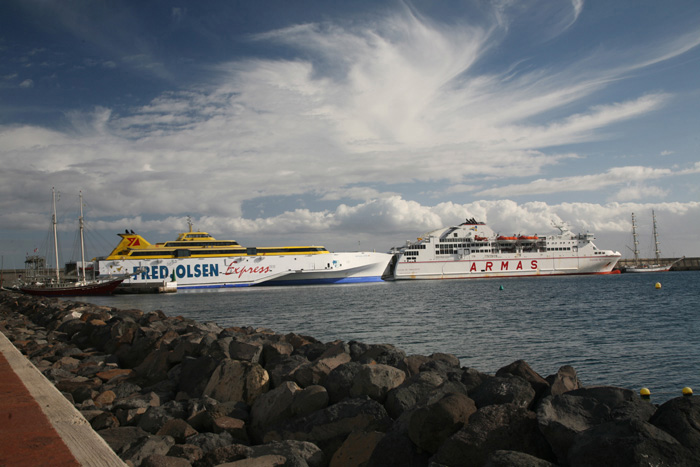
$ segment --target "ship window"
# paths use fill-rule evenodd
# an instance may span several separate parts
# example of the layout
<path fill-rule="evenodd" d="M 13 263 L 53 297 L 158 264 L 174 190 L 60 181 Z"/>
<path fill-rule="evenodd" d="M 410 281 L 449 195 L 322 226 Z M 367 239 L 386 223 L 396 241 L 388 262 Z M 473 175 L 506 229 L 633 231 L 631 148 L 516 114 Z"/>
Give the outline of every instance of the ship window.
<path fill-rule="evenodd" d="M 191 255 L 189 250 L 185 249 L 179 249 L 174 251 L 175 255 L 173 255 L 177 258 L 181 258 L 190 257 Z"/>

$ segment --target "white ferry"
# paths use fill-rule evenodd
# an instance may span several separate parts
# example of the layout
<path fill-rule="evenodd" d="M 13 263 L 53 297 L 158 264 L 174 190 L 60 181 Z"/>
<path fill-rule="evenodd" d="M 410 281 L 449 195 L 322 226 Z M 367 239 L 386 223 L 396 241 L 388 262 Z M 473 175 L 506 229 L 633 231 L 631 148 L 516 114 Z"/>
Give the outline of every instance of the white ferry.
<path fill-rule="evenodd" d="M 122 240 L 108 256 L 96 260 L 99 275 L 135 273 L 123 282 L 124 287 L 152 284 L 162 282 L 177 282 L 177 290 L 188 289 L 233 287 L 267 285 L 337 284 L 381 281 L 392 258 L 392 254 L 371 252 L 346 252 L 332 253 L 321 246 L 243 247 L 234 240 L 217 240 L 206 232 L 194 231 L 190 222 L 190 230 L 179 235 L 177 240 L 153 245 L 131 230 L 119 235 Z"/>
<path fill-rule="evenodd" d="M 560 230 L 559 234 L 546 236 L 530 235 L 505 236 L 497 234 L 485 224 L 472 218 L 460 225 L 432 231 L 396 251 L 393 278 L 397 280 L 410 279 L 453 279 L 534 276 L 576 274 L 610 274 L 621 256 L 619 252 L 608 250 L 599 250 L 593 242 L 594 234 L 588 233 L 575 235 L 564 226 L 555 226 Z"/>

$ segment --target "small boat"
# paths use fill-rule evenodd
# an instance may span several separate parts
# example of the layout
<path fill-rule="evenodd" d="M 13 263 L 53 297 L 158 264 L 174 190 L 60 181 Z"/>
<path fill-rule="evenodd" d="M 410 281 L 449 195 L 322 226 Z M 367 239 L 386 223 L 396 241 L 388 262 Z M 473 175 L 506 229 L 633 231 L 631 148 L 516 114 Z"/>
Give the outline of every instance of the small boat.
<path fill-rule="evenodd" d="M 497 242 L 503 244 L 513 244 L 517 242 L 518 238 L 519 237 L 513 236 L 497 236 L 496 239 Z"/>
<path fill-rule="evenodd" d="M 47 277 L 32 276 L 31 282 L 24 283 L 18 288 L 23 292 L 31 295 L 46 296 L 72 296 L 95 295 L 110 295 L 130 275 L 126 274 L 115 277 L 111 276 L 100 280 L 87 280 L 85 272 L 85 263 L 83 233 L 82 193 L 80 193 L 80 215 L 79 220 L 82 263 L 82 273 L 78 281 L 72 281 L 61 278 L 59 267 L 57 234 L 56 195 L 55 189 L 52 187 L 53 209 L 53 215 L 52 220 L 54 249 L 56 265 L 55 276 Z M 43 265 L 43 258 L 31 257 L 24 264 L 36 264 L 40 260 Z"/>
<path fill-rule="evenodd" d="M 655 214 L 652 209 L 653 229 L 653 235 L 655 247 L 655 261 L 653 264 L 643 263 L 639 258 L 638 242 L 636 229 L 635 216 L 632 212 L 632 230 L 634 247 L 633 251 L 634 255 L 634 266 L 624 268 L 624 272 L 629 273 L 662 272 L 668 271 L 678 262 L 684 259 L 684 257 L 678 259 L 670 263 L 662 264 L 660 260 L 660 253 Z"/>

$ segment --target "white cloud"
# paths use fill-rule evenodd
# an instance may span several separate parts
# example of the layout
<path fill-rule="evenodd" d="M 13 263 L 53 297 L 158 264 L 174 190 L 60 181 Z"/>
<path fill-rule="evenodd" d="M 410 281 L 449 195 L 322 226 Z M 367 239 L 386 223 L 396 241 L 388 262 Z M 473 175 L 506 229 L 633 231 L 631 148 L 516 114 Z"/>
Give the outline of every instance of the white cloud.
<path fill-rule="evenodd" d="M 256 40 L 298 51 L 298 56 L 284 59 L 248 59 L 222 64 L 212 70 L 210 83 L 164 92 L 146 105 L 126 111 L 100 107 L 88 112 L 67 112 L 72 128 L 62 131 L 24 125 L 0 126 L 0 155 L 3 161 L 1 221 L 22 228 L 37 224 L 17 211 L 44 212 L 45 195 L 24 200 L 24 192 L 41 193 L 53 185 L 83 188 L 105 220 L 104 227 L 130 222 L 136 228 L 162 233 L 179 230 L 184 214 L 200 213 L 201 228 L 268 238 L 268 232 L 332 234 L 345 244 L 369 241 L 373 236 L 392 239 L 453 223 L 466 216 L 484 217 L 507 230 L 539 228 L 554 218 L 598 225 L 612 231 L 624 209 L 607 205 L 557 205 L 485 200 L 468 204 L 442 203 L 428 207 L 410 199 L 409 193 L 416 182 L 430 182 L 435 197 L 474 192 L 475 196 L 501 198 L 570 192 L 600 192 L 600 200 L 649 200 L 670 194 L 659 181 L 700 172 L 700 163 L 690 168 L 614 167 L 589 164 L 591 174 L 545 178 L 542 174 L 585 156 L 559 146 L 604 140 L 619 131 L 619 124 L 652 114 L 672 101 L 672 94 L 651 89 L 613 99 L 603 91 L 642 67 L 672 58 L 698 44 L 691 35 L 672 42 L 657 40 L 653 48 L 574 55 L 569 63 L 489 62 L 515 19 L 494 14 L 490 22 L 476 25 L 455 20 L 448 26 L 433 22 L 407 10 L 363 24 L 302 24 L 256 36 Z M 323 202 L 357 200 L 358 204 L 341 204 L 326 211 L 279 206 L 277 217 L 244 219 L 242 205 L 259 197 L 297 198 L 303 195 Z M 148 50 L 120 54 L 122 62 L 170 77 Z M 81 23 L 78 13 L 60 18 L 81 37 L 91 37 L 98 32 Z M 557 30 L 562 31 L 582 14 L 583 1 L 573 0 Z M 118 43 L 108 47 L 124 51 L 123 35 Z"/>
<path fill-rule="evenodd" d="M 662 169 L 638 166 L 616 167 L 609 169 L 603 173 L 597 174 L 565 177 L 550 179 L 539 179 L 529 183 L 504 186 L 483 190 L 475 194 L 479 196 L 513 196 L 546 194 L 566 192 L 576 192 L 597 191 L 606 187 L 628 184 L 632 183 L 637 184 L 644 181 L 697 173 L 700 164 L 696 164 L 693 168 L 676 171 L 669 169 Z M 641 195 L 646 188 L 640 186 L 632 188 L 628 187 L 618 193 L 625 197 L 619 200 L 631 199 L 639 199 L 637 195 Z M 649 188 L 649 196 L 655 196 L 667 194 L 667 190 Z"/>
<path fill-rule="evenodd" d="M 31 79 L 24 79 L 19 85 L 20 88 L 26 89 L 33 88 L 34 86 L 34 81 Z"/>

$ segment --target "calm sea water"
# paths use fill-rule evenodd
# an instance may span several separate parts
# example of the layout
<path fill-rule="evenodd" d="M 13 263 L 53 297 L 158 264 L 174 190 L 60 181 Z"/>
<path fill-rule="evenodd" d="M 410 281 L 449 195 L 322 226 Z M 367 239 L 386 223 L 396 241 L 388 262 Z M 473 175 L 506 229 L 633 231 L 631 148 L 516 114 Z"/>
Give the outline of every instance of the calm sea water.
<path fill-rule="evenodd" d="M 245 288 L 157 295 L 121 295 L 79 299 L 97 304 L 150 311 L 158 309 L 171 316 L 181 315 L 201 322 L 214 322 L 222 326 L 265 327 L 279 333 L 293 332 L 312 336 L 324 342 L 338 340 L 393 344 L 409 354 L 451 353 L 459 357 L 463 365 L 491 374 L 515 360 L 524 359 L 543 377 L 554 373 L 563 365 L 573 365 L 584 385 L 610 385 L 628 388 L 638 392 L 643 386 L 651 389 L 653 401 L 659 403 L 681 394 L 682 387 L 689 386 L 700 395 L 700 271 L 684 272 L 504 279 L 427 281 L 404 281 L 355 285 Z"/>

